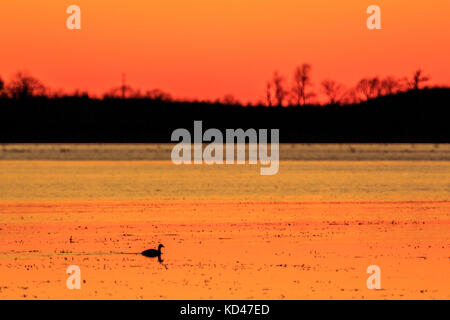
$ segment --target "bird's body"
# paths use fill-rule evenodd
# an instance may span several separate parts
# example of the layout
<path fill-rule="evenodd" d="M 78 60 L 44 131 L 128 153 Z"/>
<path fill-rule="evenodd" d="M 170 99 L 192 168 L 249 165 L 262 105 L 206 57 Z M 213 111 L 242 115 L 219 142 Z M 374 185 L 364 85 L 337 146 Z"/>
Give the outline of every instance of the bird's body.
<path fill-rule="evenodd" d="M 157 257 L 161 254 L 160 253 L 158 250 L 152 249 L 148 249 L 150 250 L 146 250 L 141 253 L 143 255 L 147 257 Z"/>
<path fill-rule="evenodd" d="M 161 244 L 158 246 L 158 250 L 152 249 L 146 250 L 141 253 L 143 256 L 150 257 L 160 257 L 161 255 L 161 248 L 162 248 L 165 246 Z"/>

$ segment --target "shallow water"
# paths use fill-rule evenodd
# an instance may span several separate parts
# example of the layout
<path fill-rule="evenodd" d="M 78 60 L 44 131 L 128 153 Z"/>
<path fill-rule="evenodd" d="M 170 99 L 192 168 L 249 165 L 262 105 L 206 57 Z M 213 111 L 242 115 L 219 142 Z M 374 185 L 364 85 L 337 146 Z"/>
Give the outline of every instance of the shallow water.
<path fill-rule="evenodd" d="M 75 298 L 100 299 L 116 298 L 150 299 L 391 299 L 450 299 L 449 277 L 450 221 L 450 206 L 448 202 L 367 202 L 316 203 L 294 202 L 197 202 L 143 201 L 95 202 L 21 203 L 1 203 L 2 218 L 0 236 L 3 251 L 0 255 L 0 297 L 26 299 Z M 375 264 L 381 267 L 382 273 L 382 290 L 373 291 L 366 288 L 366 267 Z M 70 265 L 79 265 L 82 279 L 81 290 L 67 290 L 66 285 L 66 268 Z M 163 263 L 133 253 L 156 247 L 158 243 L 164 243 Z"/>
<path fill-rule="evenodd" d="M 280 161 L 279 174 L 272 176 L 260 176 L 259 166 L 220 165 L 211 166 L 203 165 L 198 166 L 190 165 L 174 166 L 171 162 L 151 161 L 0 161 L 0 200 L 26 200 L 99 199 L 139 199 L 184 200 L 192 199 L 242 201 L 413 201 L 431 200 L 440 201 L 450 199 L 450 162 L 441 161 Z"/>

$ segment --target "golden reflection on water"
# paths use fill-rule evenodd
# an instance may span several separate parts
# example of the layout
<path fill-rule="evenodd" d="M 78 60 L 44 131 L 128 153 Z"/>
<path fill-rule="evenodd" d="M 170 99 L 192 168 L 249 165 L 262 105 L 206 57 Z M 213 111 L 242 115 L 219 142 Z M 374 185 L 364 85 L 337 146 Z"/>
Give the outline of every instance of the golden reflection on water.
<path fill-rule="evenodd" d="M 175 200 L 192 199 L 246 201 L 385 201 L 449 200 L 450 190 L 450 162 L 442 161 L 431 162 L 409 161 L 281 161 L 278 175 L 270 176 L 260 176 L 258 165 L 198 165 L 187 165 L 175 166 L 169 161 L 0 161 L 0 199 L 7 200 L 20 199 L 24 200 L 91 199 L 158 199 Z"/>

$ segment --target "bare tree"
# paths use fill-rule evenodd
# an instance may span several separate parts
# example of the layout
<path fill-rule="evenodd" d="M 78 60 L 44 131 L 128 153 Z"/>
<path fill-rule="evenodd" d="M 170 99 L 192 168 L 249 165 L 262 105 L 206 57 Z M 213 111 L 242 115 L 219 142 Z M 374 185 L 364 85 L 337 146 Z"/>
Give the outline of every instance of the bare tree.
<path fill-rule="evenodd" d="M 134 89 L 136 90 L 132 90 L 129 96 L 129 98 L 136 99 L 143 99 L 144 97 L 143 93 L 142 95 L 141 89 Z"/>
<path fill-rule="evenodd" d="M 344 92 L 341 99 L 341 103 L 344 104 L 353 104 L 361 102 L 361 98 L 359 92 L 355 89 L 357 88 L 350 88 Z"/>
<path fill-rule="evenodd" d="M 359 81 L 359 82 L 356 87 L 356 91 L 363 95 L 363 98 L 366 100 L 372 99 L 377 97 L 381 95 L 381 83 L 378 77 L 373 77 L 375 78 L 365 78 Z"/>
<path fill-rule="evenodd" d="M 163 91 L 159 89 L 152 89 L 154 90 L 149 90 L 147 91 L 145 96 L 149 99 L 169 102 L 167 101 L 172 101 L 172 97 L 170 94 Z"/>
<path fill-rule="evenodd" d="M 240 105 L 240 101 L 237 99 L 231 94 L 226 94 L 223 98 L 218 101 L 222 103 L 222 104 L 229 105 Z"/>
<path fill-rule="evenodd" d="M 302 65 L 297 67 L 294 72 L 294 85 L 292 89 L 292 92 L 297 105 L 301 105 L 301 104 L 305 105 L 308 98 L 315 95 L 311 93 L 307 93 L 307 87 L 312 85 L 310 73 L 311 73 L 311 65 L 307 64 Z"/>
<path fill-rule="evenodd" d="M 430 78 L 429 76 L 425 76 L 423 75 L 423 71 L 420 69 L 419 69 L 414 73 L 412 81 L 410 83 L 410 88 L 417 90 L 420 88 L 420 84 L 426 82 L 430 80 Z"/>
<path fill-rule="evenodd" d="M 383 95 L 391 95 L 397 92 L 401 89 L 401 86 L 400 81 L 390 75 L 382 80 L 380 85 L 381 87 L 381 91 Z"/>
<path fill-rule="evenodd" d="M 371 97 L 374 98 L 381 96 L 382 91 L 381 86 L 381 82 L 379 78 L 378 77 L 374 77 L 370 79 L 369 80 L 369 86 L 371 94 Z"/>
<path fill-rule="evenodd" d="M 90 97 L 89 93 L 87 91 L 83 90 L 75 89 L 75 90 L 72 94 L 73 97 L 85 99 L 89 99 Z"/>
<path fill-rule="evenodd" d="M 270 107 L 272 106 L 272 102 L 271 87 L 271 82 L 269 81 L 267 82 L 266 91 L 266 96 L 267 106 Z"/>
<path fill-rule="evenodd" d="M 277 72 L 275 72 L 273 76 L 272 82 L 273 82 L 275 93 L 275 97 L 277 106 L 282 106 L 285 99 L 288 93 L 286 89 L 285 88 L 285 78 Z"/>
<path fill-rule="evenodd" d="M 335 104 L 339 103 L 342 97 L 344 90 L 344 86 L 340 84 L 333 80 L 325 80 L 320 84 L 322 85 L 322 89 L 326 96 L 327 96 L 329 104 Z"/>
<path fill-rule="evenodd" d="M 357 92 L 363 95 L 364 99 L 368 100 L 369 98 L 370 100 L 370 89 L 369 80 L 365 78 L 359 81 L 355 88 Z"/>
<path fill-rule="evenodd" d="M 13 80 L 9 83 L 8 88 L 9 93 L 12 97 L 17 99 L 22 98 L 26 98 L 34 96 L 38 96 L 45 95 L 45 88 L 39 80 L 27 74 L 22 72 L 18 72 L 13 78 Z"/>
<path fill-rule="evenodd" d="M 8 97 L 7 96 L 7 95 L 5 91 L 5 84 L 2 78 L 0 76 L 0 98 Z"/>

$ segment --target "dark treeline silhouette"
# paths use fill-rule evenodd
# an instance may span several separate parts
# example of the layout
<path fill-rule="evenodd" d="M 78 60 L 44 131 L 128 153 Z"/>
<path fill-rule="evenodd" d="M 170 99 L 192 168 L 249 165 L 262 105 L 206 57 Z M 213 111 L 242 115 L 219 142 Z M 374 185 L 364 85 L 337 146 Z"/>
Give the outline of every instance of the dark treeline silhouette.
<path fill-rule="evenodd" d="M 409 80 L 407 77 L 399 78 L 390 76 L 380 79 L 379 77 L 363 78 L 352 88 L 346 88 L 344 85 L 332 80 L 327 79 L 321 82 L 320 91 L 327 99 L 327 104 L 355 104 L 382 96 L 389 95 L 414 89 L 419 90 L 422 84 L 430 80 L 429 76 L 424 76 L 422 70 L 418 69 Z M 300 106 L 310 104 L 318 104 L 318 101 L 311 101 L 319 95 L 313 89 L 314 85 L 312 81 L 311 74 L 312 68 L 310 64 L 303 64 L 295 69 L 291 86 L 290 87 L 285 77 L 275 71 L 272 80 L 267 83 L 266 102 L 266 106 Z"/>
<path fill-rule="evenodd" d="M 101 98 L 91 98 L 88 93 L 79 92 L 69 95 L 51 92 L 40 81 L 25 73 L 18 73 L 8 84 L 0 78 L 0 142 L 170 142 L 172 131 L 178 128 L 186 128 L 192 131 L 194 120 L 202 120 L 204 129 L 217 128 L 223 131 L 228 128 L 280 129 L 280 142 L 450 142 L 450 132 L 448 122 L 450 111 L 450 88 L 421 88 L 428 78 L 419 69 L 410 80 L 390 77 L 382 79 L 375 77 L 362 79 L 351 90 L 332 80 L 324 80 L 319 87 L 328 100 L 327 105 L 312 104 L 316 96 L 310 74 L 312 66 L 305 64 L 295 69 L 291 88 L 283 76 L 276 72 L 266 88 L 267 101 L 254 105 L 242 106 L 231 94 L 215 102 L 176 101 L 168 94 L 160 90 L 153 90 L 142 93 L 126 85 L 124 77 L 121 86 L 113 89 Z"/>

